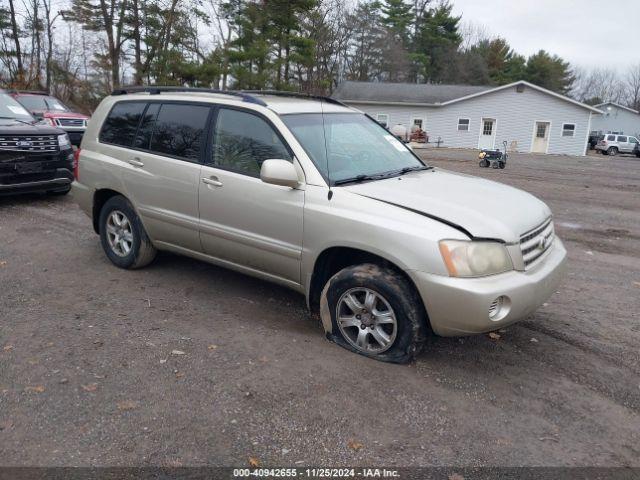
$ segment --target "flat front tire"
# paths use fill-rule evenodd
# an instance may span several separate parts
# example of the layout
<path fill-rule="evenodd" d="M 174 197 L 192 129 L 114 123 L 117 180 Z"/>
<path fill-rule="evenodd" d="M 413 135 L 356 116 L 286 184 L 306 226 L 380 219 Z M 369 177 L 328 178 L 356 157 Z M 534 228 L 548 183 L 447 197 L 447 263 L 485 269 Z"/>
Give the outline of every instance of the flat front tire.
<path fill-rule="evenodd" d="M 328 337 L 340 345 L 352 351 L 378 360 L 397 363 L 408 363 L 420 352 L 429 330 L 427 316 L 420 297 L 411 283 L 403 276 L 394 270 L 373 264 L 362 264 L 345 268 L 336 274 L 326 283 L 321 295 L 321 317 L 325 326 L 330 325 Z"/>
<path fill-rule="evenodd" d="M 114 196 L 105 203 L 100 213 L 99 228 L 101 243 L 106 255 L 114 265 L 126 269 L 134 269 L 141 268 L 149 264 L 156 256 L 156 250 L 146 233 L 141 221 L 128 200 L 122 196 Z"/>

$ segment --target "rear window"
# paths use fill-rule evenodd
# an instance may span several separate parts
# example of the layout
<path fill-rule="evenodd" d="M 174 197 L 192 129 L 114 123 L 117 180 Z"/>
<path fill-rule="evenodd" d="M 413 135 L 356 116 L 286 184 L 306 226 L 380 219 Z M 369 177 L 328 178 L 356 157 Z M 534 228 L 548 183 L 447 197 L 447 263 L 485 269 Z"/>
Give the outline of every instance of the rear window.
<path fill-rule="evenodd" d="M 192 161 L 199 161 L 204 142 L 204 133 L 210 111 L 210 107 L 187 104 L 163 104 L 160 109 L 155 122 L 155 127 L 151 138 L 149 150 L 153 152 Z"/>
<path fill-rule="evenodd" d="M 99 138 L 100 142 L 105 143 L 128 147 L 132 145 L 141 118 L 146 105 L 146 102 L 120 102 L 115 105 L 107 117 L 102 127 Z"/>

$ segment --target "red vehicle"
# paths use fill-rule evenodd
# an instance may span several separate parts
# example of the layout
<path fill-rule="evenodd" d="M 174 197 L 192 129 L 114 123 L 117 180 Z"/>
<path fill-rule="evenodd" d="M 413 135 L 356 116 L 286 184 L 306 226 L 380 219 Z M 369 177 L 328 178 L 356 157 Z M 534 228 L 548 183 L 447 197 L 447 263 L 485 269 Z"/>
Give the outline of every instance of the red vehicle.
<path fill-rule="evenodd" d="M 68 134 L 72 145 L 79 146 L 87 124 L 89 117 L 83 114 L 74 112 L 55 97 L 51 96 L 46 92 L 30 91 L 11 91 L 10 94 L 16 100 L 36 118 L 41 119 L 50 125 L 63 130 Z"/>

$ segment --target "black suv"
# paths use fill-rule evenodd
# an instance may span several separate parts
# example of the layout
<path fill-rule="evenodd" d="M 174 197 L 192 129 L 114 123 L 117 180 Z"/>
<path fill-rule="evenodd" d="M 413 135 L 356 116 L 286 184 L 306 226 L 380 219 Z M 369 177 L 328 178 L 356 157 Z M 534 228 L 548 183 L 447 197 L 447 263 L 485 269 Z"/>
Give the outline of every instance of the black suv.
<path fill-rule="evenodd" d="M 63 131 L 38 121 L 7 93 L 0 91 L 0 195 L 13 193 L 44 192 L 54 194 L 65 194 L 69 192 L 74 176 L 74 154 L 67 134 Z"/>

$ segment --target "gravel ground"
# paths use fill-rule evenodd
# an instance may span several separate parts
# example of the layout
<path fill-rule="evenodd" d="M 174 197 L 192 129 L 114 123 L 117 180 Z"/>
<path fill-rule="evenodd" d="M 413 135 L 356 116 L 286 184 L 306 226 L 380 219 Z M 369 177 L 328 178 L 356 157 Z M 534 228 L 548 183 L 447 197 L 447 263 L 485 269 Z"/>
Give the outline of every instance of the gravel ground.
<path fill-rule="evenodd" d="M 186 258 L 162 253 L 153 265 L 140 271 L 123 271 L 112 266 L 104 256 L 89 221 L 69 198 L 30 196 L 0 199 L 0 465 L 78 466 L 155 465 L 246 465 L 251 456 L 263 465 L 514 466 L 640 466 L 640 161 L 627 157 L 571 157 L 512 155 L 506 170 L 478 169 L 475 152 L 435 149 L 420 153 L 436 166 L 490 178 L 526 189 L 546 201 L 555 212 L 556 228 L 569 250 L 568 274 L 558 292 L 533 316 L 501 333 L 498 341 L 484 335 L 459 339 L 434 338 L 415 363 L 403 366 L 379 363 L 350 353 L 325 340 L 317 320 L 306 312 L 303 296 L 273 285 Z"/>

